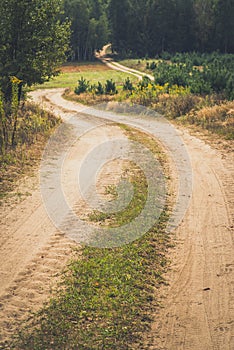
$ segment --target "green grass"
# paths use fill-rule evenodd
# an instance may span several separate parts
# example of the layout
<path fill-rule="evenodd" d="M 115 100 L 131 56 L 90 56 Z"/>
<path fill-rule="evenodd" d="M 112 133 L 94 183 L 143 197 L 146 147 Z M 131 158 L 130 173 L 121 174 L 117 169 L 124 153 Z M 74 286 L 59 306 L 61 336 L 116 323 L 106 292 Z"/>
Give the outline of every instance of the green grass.
<path fill-rule="evenodd" d="M 153 313 L 158 305 L 157 290 L 164 281 L 163 274 L 167 266 L 165 255 L 170 243 L 170 237 L 165 232 L 165 228 L 168 218 L 168 213 L 166 207 L 159 220 L 144 237 L 128 245 L 113 249 L 84 248 L 82 254 L 71 262 L 63 281 L 61 290 L 52 299 L 26 326 L 24 330 L 18 335 L 18 340 L 9 345 L 9 349 L 42 349 L 84 349 L 88 350 L 105 349 L 117 350 L 126 349 L 141 349 L 143 340 L 142 336 L 149 328 Z M 134 131 L 127 127 L 124 127 L 129 138 L 140 141 L 144 139 L 159 160 L 163 162 L 163 156 L 157 143 L 144 134 Z M 144 203 L 144 196 L 147 190 L 145 181 L 136 175 L 135 179 L 137 191 L 143 196 L 134 196 L 135 200 Z M 132 217 L 133 207 L 126 209 L 125 220 L 128 215 Z M 137 213 L 139 203 L 135 203 L 135 209 Z M 117 218 L 118 223 L 122 224 L 122 218 Z"/>
<path fill-rule="evenodd" d="M 77 85 L 78 80 L 82 77 L 90 81 L 91 84 L 97 84 L 99 80 L 103 85 L 106 81 L 111 79 L 116 82 L 116 85 L 119 86 L 129 77 L 131 80 L 136 81 L 137 79 L 128 74 L 112 70 L 94 71 L 85 70 L 81 72 L 62 73 L 58 76 L 54 78 L 50 81 L 43 84 L 44 85 L 38 85 L 34 88 L 44 89 L 57 88 L 69 88 L 73 91 Z"/>

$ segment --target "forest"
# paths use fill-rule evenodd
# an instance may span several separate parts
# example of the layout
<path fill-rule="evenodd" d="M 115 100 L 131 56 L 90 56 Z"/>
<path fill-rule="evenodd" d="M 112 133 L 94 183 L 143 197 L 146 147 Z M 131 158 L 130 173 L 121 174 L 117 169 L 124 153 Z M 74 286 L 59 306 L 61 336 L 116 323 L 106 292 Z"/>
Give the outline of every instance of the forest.
<path fill-rule="evenodd" d="M 65 0 L 64 7 L 64 18 L 69 18 L 72 30 L 70 60 L 91 60 L 95 49 L 101 49 L 104 44 L 110 41 L 113 46 L 113 50 L 130 57 L 154 57 L 163 52 L 187 52 L 191 51 L 206 52 L 218 51 L 222 53 L 234 53 L 234 0 L 117 0 Z"/>

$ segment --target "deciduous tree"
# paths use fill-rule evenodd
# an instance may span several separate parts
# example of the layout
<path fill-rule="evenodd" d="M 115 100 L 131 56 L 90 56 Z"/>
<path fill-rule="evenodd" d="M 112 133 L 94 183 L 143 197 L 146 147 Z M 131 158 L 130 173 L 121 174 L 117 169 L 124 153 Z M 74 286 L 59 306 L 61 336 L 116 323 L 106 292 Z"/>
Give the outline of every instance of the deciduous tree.
<path fill-rule="evenodd" d="M 11 77 L 15 76 L 22 81 L 19 88 L 19 98 L 22 84 L 30 86 L 36 83 L 42 83 L 57 74 L 57 68 L 65 59 L 68 46 L 70 31 L 68 21 L 61 22 L 60 18 L 62 11 L 62 6 L 63 2 L 60 0 L 0 0 L 0 87 L 6 99 L 11 99 Z"/>

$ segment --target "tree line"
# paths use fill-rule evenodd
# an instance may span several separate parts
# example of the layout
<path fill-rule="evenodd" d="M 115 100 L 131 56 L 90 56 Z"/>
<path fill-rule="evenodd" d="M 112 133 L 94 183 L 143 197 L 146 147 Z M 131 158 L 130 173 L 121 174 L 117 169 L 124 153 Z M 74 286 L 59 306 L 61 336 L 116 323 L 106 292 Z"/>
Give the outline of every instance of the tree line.
<path fill-rule="evenodd" d="M 165 51 L 172 52 L 185 52 L 194 51 L 205 52 L 218 51 L 228 53 L 234 53 L 234 0 L 65 0 L 64 16 L 69 18 L 72 24 L 71 51 L 70 59 L 81 60 L 88 60 L 92 58 L 95 49 L 99 49 L 109 40 L 113 45 L 113 50 L 123 54 L 137 56 L 148 56 L 153 57 Z"/>
<path fill-rule="evenodd" d="M 122 54 L 140 56 L 149 56 L 154 57 L 163 52 L 181 52 L 198 51 L 203 52 L 216 51 L 234 53 L 234 0 L 49 0 L 0 0 L 0 88 L 5 98 L 11 100 L 12 77 L 17 77 L 20 98 L 22 86 L 44 82 L 57 73 L 57 68 L 65 59 L 78 60 L 92 60 L 95 50 L 100 50 L 108 41 L 112 42 L 113 49 Z"/>

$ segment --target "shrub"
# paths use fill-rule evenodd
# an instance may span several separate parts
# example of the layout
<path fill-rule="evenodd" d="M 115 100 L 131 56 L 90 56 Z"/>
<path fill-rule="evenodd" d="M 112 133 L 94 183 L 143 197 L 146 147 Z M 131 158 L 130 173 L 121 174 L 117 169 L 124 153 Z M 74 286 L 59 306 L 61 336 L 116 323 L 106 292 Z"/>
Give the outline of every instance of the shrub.
<path fill-rule="evenodd" d="M 157 66 L 155 62 L 154 61 L 149 65 L 149 69 L 152 70 L 156 69 Z"/>
<path fill-rule="evenodd" d="M 99 81 L 98 84 L 95 89 L 96 96 L 97 95 L 103 95 L 104 93 L 104 89 L 101 83 Z"/>
<path fill-rule="evenodd" d="M 85 78 L 81 77 L 82 78 L 78 80 L 78 85 L 75 89 L 74 92 L 78 95 L 82 93 L 83 93 L 87 92 L 90 87 L 89 80 L 88 82 Z"/>
<path fill-rule="evenodd" d="M 105 94 L 113 95 L 117 94 L 117 90 L 116 87 L 115 82 L 113 82 L 112 78 L 111 80 L 107 80 L 105 86 Z"/>
<path fill-rule="evenodd" d="M 200 99 L 198 96 L 190 94 L 182 95 L 175 95 L 163 94 L 159 96 L 159 101 L 156 107 L 157 110 L 165 115 L 170 118 L 176 118 L 185 115 L 195 108 L 198 104 L 199 106 Z"/>
<path fill-rule="evenodd" d="M 234 98 L 234 73 L 233 73 L 231 74 L 230 74 L 228 79 L 226 85 L 225 93 L 228 100 L 233 100 Z"/>
<path fill-rule="evenodd" d="M 192 52 L 194 53 L 177 53 L 175 56 L 171 57 L 171 63 L 165 62 L 166 61 L 157 63 L 157 68 L 154 73 L 156 83 L 162 85 L 168 83 L 170 87 L 174 85 L 189 87 L 192 93 L 201 94 L 220 93 L 225 94 L 226 98 L 231 99 L 233 98 L 233 83 L 234 59 L 233 60 L 234 55 L 227 54 L 225 55 L 221 55 L 217 53 L 207 54 L 199 54 Z"/>
<path fill-rule="evenodd" d="M 129 78 L 129 76 L 125 81 L 123 86 L 123 90 L 126 91 L 133 91 L 134 89 L 133 85 Z"/>
<path fill-rule="evenodd" d="M 209 107 L 205 107 L 197 111 L 193 110 L 185 117 L 185 121 L 202 127 L 203 128 L 219 134 L 224 135 L 228 139 L 234 139 L 234 101 L 231 102 L 227 102 L 220 105 Z"/>
<path fill-rule="evenodd" d="M 150 77 L 144 76 L 143 76 L 142 80 L 138 83 L 138 87 L 141 91 L 142 90 L 148 87 L 148 86 L 151 82 L 152 81 L 148 78 Z"/>
<path fill-rule="evenodd" d="M 170 60 L 172 56 L 171 53 L 167 52 L 168 51 L 163 51 L 160 55 L 160 57 L 164 60 Z"/>

